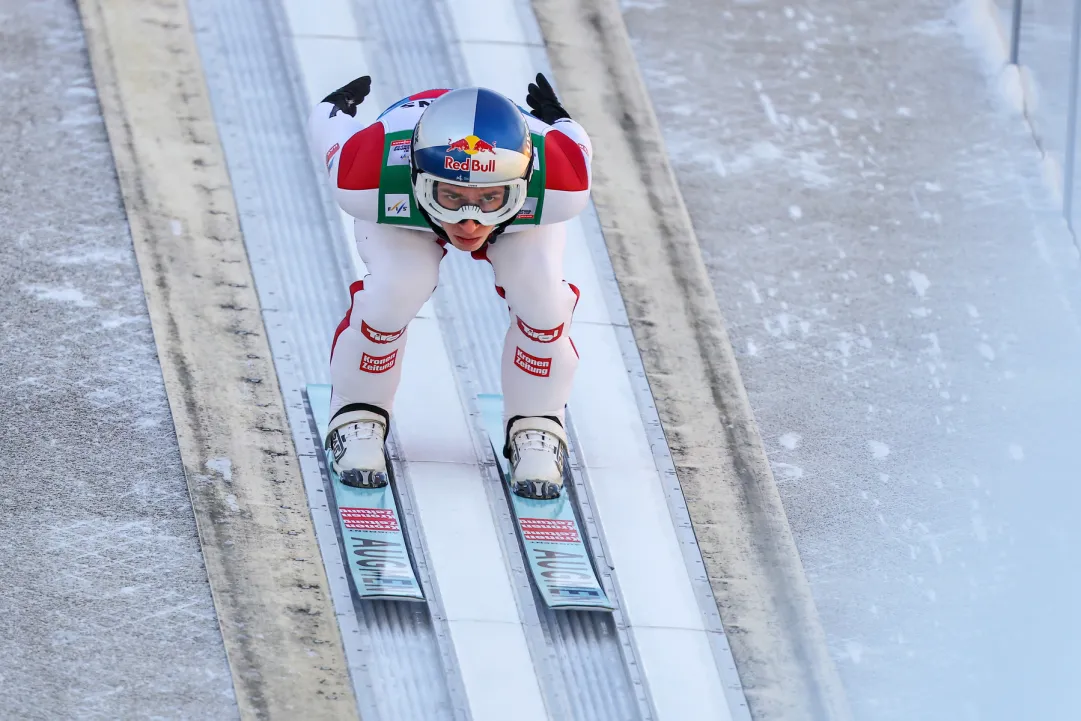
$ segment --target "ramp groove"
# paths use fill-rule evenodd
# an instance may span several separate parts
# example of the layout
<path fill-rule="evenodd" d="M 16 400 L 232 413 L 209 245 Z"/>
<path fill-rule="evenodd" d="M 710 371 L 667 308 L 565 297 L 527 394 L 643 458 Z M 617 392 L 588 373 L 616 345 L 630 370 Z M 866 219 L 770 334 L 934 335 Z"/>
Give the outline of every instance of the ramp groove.
<path fill-rule="evenodd" d="M 310 159 L 295 87 L 288 73 L 290 58 L 279 43 L 279 28 L 268 4 L 250 0 L 191 0 L 191 12 L 207 70 L 207 79 L 233 185 L 256 286 L 263 304 L 265 321 L 281 388 L 288 405 L 290 427 L 302 455 L 302 468 L 342 630 L 354 687 L 366 721 L 447 718 L 452 704 L 443 657 L 430 612 L 421 605 L 353 599 L 348 586 L 321 466 L 317 434 L 310 429 L 301 391 L 307 382 L 328 382 L 330 336 L 348 304 L 345 291 L 352 279 L 351 262 L 336 219 L 330 218 Z M 405 501 L 402 510 L 412 531 L 417 526 Z"/>

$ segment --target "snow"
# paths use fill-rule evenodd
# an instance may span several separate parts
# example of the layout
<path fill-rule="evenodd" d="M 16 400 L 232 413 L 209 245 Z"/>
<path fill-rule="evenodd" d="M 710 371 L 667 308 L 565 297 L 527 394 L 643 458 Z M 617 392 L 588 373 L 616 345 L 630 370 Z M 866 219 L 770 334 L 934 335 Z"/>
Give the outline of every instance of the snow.
<path fill-rule="evenodd" d="M 0 633 L 0 718 L 238 718 L 232 683 L 199 546 L 194 519 L 114 167 L 91 76 L 77 7 L 62 0 L 0 0 L 0 197 L 4 217 L 0 227 L 0 317 L 5 343 L 0 359 L 0 479 L 0 534 L 3 538 Z"/>
<path fill-rule="evenodd" d="M 973 1 L 870 2 L 846 5 L 843 15 L 821 0 L 786 6 L 782 0 L 744 4 L 672 3 L 663 14 L 624 13 L 734 345 L 756 351 L 739 355 L 739 364 L 822 620 L 857 719 L 869 721 L 1042 718 L 1071 718 L 1055 706 L 1064 701 L 1062 648 L 1081 646 L 1072 629 L 1058 650 L 995 618 L 1029 618 L 1049 637 L 1063 637 L 1068 603 L 1081 589 L 1066 543 L 1076 544 L 1081 497 L 1070 452 L 1081 435 L 1081 326 L 1073 309 L 1081 307 L 1078 255 L 1043 175 L 1052 164 L 1035 142 L 1033 126 L 1055 115 L 1062 93 L 1045 81 L 1037 108 L 1031 74 L 1003 69 L 1002 40 L 991 6 Z M 1055 33 L 1030 29 L 1029 58 L 1069 57 Z M 1026 4 L 1028 14 L 1048 20 L 1062 3 Z M 811 183 L 799 169 L 808 156 L 829 185 Z M 722 158 L 729 174 L 722 179 L 695 155 Z M 669 113 L 666 108 L 695 101 L 702 109 L 696 117 Z M 805 439 L 793 449 L 779 440 L 796 428 Z M 781 127 L 766 118 L 759 95 L 767 96 Z M 811 34 L 798 29 L 805 11 L 817 17 Z M 1039 135 L 1053 148 L 1059 122 Z M 862 648 L 858 664 L 844 649 L 851 640 Z M 1012 460 L 1010 444 L 1022 449 L 1023 461 Z"/>
<path fill-rule="evenodd" d="M 31 294 L 37 299 L 68 303 L 84 308 L 97 306 L 97 302 L 87 298 L 81 290 L 70 287 L 54 287 L 41 285 L 29 284 L 23 286 L 24 291 Z"/>
<path fill-rule="evenodd" d="M 880 441 L 872 440 L 867 442 L 867 446 L 873 458 L 878 459 L 885 459 L 890 453 L 890 449 L 888 445 Z"/>
<path fill-rule="evenodd" d="M 918 271 L 910 270 L 907 275 L 912 286 L 920 298 L 924 297 L 931 284 L 926 275 Z"/>
<path fill-rule="evenodd" d="M 230 459 L 226 458 L 215 458 L 209 460 L 206 465 L 211 470 L 219 474 L 227 482 L 232 481 L 232 464 Z"/>

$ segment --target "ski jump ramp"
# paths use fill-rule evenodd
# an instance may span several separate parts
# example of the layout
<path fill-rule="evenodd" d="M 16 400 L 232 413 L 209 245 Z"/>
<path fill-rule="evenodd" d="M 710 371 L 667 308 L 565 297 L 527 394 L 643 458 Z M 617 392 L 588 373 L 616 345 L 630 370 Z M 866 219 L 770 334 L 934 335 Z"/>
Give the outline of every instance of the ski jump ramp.
<path fill-rule="evenodd" d="M 245 718 L 315 718 L 598 721 L 722 719 L 842 719 L 848 716 L 702 263 L 614 2 L 598 0 L 317 0 L 166 0 L 152 4 L 79 0 L 124 195 L 240 711 Z M 595 139 L 595 209 L 569 224 L 565 275 L 582 290 L 571 333 L 582 357 L 569 409 L 575 510 L 612 611 L 551 610 L 534 588 L 484 425 L 480 397 L 499 393 L 498 357 L 507 320 L 487 266 L 455 252 L 444 259 L 438 292 L 412 324 L 390 446 L 399 510 L 426 602 L 360 600 L 349 587 L 331 491 L 305 387 L 326 382 L 330 336 L 348 303 L 345 289 L 365 272 L 351 245 L 351 222 L 330 203 L 307 149 L 303 124 L 310 105 L 357 74 L 372 74 L 373 93 L 358 110 L 370 119 L 399 97 L 430 87 L 488 86 L 520 102 L 536 71 L 553 72 L 562 98 Z"/>

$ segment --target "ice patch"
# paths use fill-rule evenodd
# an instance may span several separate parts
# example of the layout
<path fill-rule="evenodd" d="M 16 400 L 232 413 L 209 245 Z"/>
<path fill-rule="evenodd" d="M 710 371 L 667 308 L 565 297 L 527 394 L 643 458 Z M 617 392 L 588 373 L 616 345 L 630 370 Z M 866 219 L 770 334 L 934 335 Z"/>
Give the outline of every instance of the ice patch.
<path fill-rule="evenodd" d="M 977 513 L 972 515 L 971 519 L 973 534 L 979 542 L 986 543 L 989 538 L 985 523 L 981 515 Z"/>
<path fill-rule="evenodd" d="M 926 353 L 933 358 L 938 359 L 942 357 L 941 349 L 937 333 L 921 334 L 921 337 L 925 339 L 930 343 L 929 347 L 920 352 Z"/>
<path fill-rule="evenodd" d="M 803 214 L 802 209 L 797 205 L 791 205 L 788 210 L 789 214 L 791 218 L 797 220 L 802 218 Z"/>
<path fill-rule="evenodd" d="M 843 358 L 849 358 L 853 344 L 849 337 L 844 337 L 835 344 L 837 348 L 840 352 Z M 848 334 L 843 333 L 842 336 L 848 336 Z"/>
<path fill-rule="evenodd" d="M 759 93 L 759 99 L 767 118 L 772 125 L 780 127 L 781 125 L 771 100 L 765 93 Z"/>
<path fill-rule="evenodd" d="M 978 350 L 981 356 L 985 358 L 986 360 L 991 361 L 995 360 L 995 355 L 994 351 L 991 346 L 986 343 L 982 343 L 978 345 Z"/>
<path fill-rule="evenodd" d="M 62 265 L 116 264 L 131 262 L 131 253 L 130 249 L 112 248 L 106 249 L 94 249 L 81 252 L 69 252 L 64 254 L 51 256 L 49 260 Z"/>
<path fill-rule="evenodd" d="M 799 153 L 800 163 L 799 175 L 810 187 L 824 188 L 833 184 L 832 179 L 825 174 L 823 166 L 818 161 L 817 154 L 804 151 Z"/>
<path fill-rule="evenodd" d="M 225 496 L 225 501 L 231 512 L 238 513 L 240 510 L 236 496 L 233 494 L 229 494 Z"/>
<path fill-rule="evenodd" d="M 966 309 L 968 313 L 971 318 L 976 319 L 980 317 L 979 311 L 974 305 L 970 304 L 966 304 Z"/>
<path fill-rule="evenodd" d="M 936 539 L 928 534 L 924 540 L 927 544 L 932 552 L 932 556 L 937 566 L 943 564 L 943 556 Z"/>
<path fill-rule="evenodd" d="M 890 453 L 890 448 L 884 443 L 874 440 L 870 440 L 867 445 L 874 459 L 880 459 L 886 458 Z"/>
<path fill-rule="evenodd" d="M 780 475 L 786 480 L 796 480 L 802 478 L 803 474 L 803 469 L 797 466 L 785 463 L 776 462 L 772 464 L 775 470 L 776 474 Z"/>
<path fill-rule="evenodd" d="M 147 318 L 143 316 L 114 316 L 114 317 L 101 321 L 101 327 L 104 329 L 113 329 L 124 325 L 147 322 Z"/>
<path fill-rule="evenodd" d="M 231 460 L 227 458 L 214 458 L 207 461 L 206 465 L 208 469 L 221 475 L 224 480 L 228 482 L 232 481 L 232 471 Z"/>
<path fill-rule="evenodd" d="M 93 307 L 97 305 L 95 301 L 86 298 L 82 291 L 74 288 L 61 288 L 38 285 L 24 285 L 23 288 L 26 292 L 33 294 L 38 300 L 51 300 L 59 302 L 71 303 L 78 307 Z"/>
<path fill-rule="evenodd" d="M 795 450 L 801 441 L 801 437 L 799 433 L 789 432 L 779 437 L 778 441 L 781 446 L 789 450 Z"/>
<path fill-rule="evenodd" d="M 646 11 L 652 11 L 664 8 L 666 4 L 664 0 L 620 0 L 620 6 L 622 10 L 640 9 Z"/>
<path fill-rule="evenodd" d="M 747 339 L 746 346 L 747 351 L 747 355 L 752 356 L 758 356 L 758 348 L 753 339 Z"/>
<path fill-rule="evenodd" d="M 862 660 L 863 650 L 860 643 L 852 641 L 848 641 L 845 645 L 846 654 L 851 661 L 855 664 L 860 664 Z"/>
<path fill-rule="evenodd" d="M 96 91 L 92 88 L 80 86 L 74 86 L 68 88 L 64 91 L 64 95 L 68 97 L 93 98 L 97 97 Z"/>
<path fill-rule="evenodd" d="M 913 270 L 909 270 L 908 275 L 910 283 L 920 297 L 924 297 L 926 292 L 931 284 L 927 276 L 920 272 Z"/>
<path fill-rule="evenodd" d="M 1024 458 L 1024 452 L 1022 446 L 1018 444 L 1014 443 L 1009 445 L 1008 450 L 1010 456 L 1013 460 L 1018 461 L 1022 461 Z"/>

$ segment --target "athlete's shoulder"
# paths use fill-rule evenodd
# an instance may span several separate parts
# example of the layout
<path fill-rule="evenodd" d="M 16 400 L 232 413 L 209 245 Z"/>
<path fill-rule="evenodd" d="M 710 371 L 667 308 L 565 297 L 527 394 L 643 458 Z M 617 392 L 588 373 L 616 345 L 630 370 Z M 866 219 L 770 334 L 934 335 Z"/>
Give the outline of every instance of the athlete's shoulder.
<path fill-rule="evenodd" d="M 356 132 L 341 148 L 341 164 L 338 176 L 338 187 L 347 190 L 364 190 L 379 188 L 384 160 L 384 144 L 387 136 L 404 131 L 411 131 L 421 115 L 434 99 L 446 93 L 448 89 L 430 89 L 410 95 L 396 102 L 383 111 L 372 124 Z M 390 158 L 406 160 L 409 155 L 394 151 L 399 148 L 392 147 Z M 408 150 L 408 139 L 392 141 L 392 146 L 396 144 Z M 328 171 L 332 161 L 328 154 Z"/>
<path fill-rule="evenodd" d="M 590 170 L 592 151 L 590 140 L 578 123 L 569 119 L 561 119 L 550 125 L 544 124 L 544 156 L 546 171 L 546 189 L 577 192 L 590 190 Z"/>

